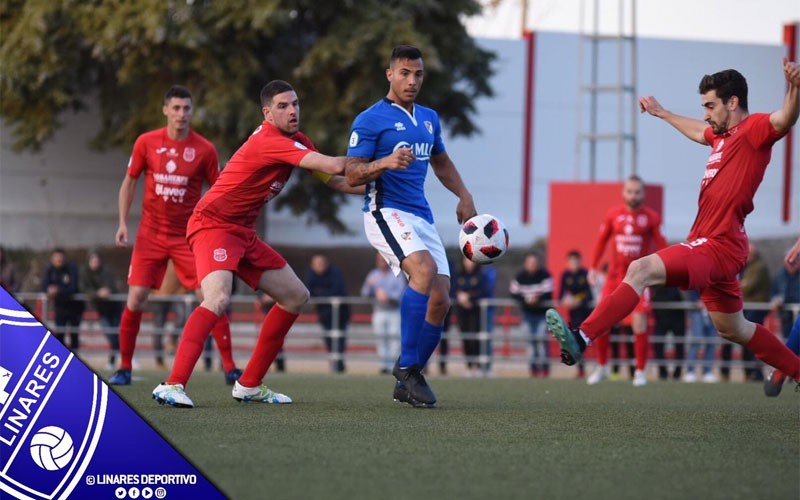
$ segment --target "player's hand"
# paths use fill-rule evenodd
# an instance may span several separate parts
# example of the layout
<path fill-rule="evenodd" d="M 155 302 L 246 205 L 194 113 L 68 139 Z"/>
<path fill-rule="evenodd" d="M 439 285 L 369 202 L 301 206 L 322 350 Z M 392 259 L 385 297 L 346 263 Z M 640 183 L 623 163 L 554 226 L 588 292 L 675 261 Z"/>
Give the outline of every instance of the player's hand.
<path fill-rule="evenodd" d="M 459 224 L 463 224 L 469 219 L 477 214 L 473 199 L 471 195 L 465 195 L 459 199 L 459 202 L 456 209 L 456 213 Z"/>
<path fill-rule="evenodd" d="M 784 262 L 788 270 L 791 272 L 800 268 L 800 237 L 798 239 L 788 252 L 785 257 Z"/>
<path fill-rule="evenodd" d="M 128 230 L 126 226 L 121 225 L 118 229 L 115 238 L 115 242 L 117 247 L 126 247 L 128 244 Z"/>
<path fill-rule="evenodd" d="M 589 269 L 587 276 L 588 283 L 592 286 L 597 286 L 598 282 L 599 274 L 597 270 L 595 269 Z"/>
<path fill-rule="evenodd" d="M 646 112 L 654 116 L 660 117 L 663 113 L 664 109 L 656 99 L 655 97 L 651 96 L 643 96 L 639 98 L 639 102 L 640 112 Z"/>
<path fill-rule="evenodd" d="M 796 87 L 800 87 L 800 68 L 796 62 L 790 61 L 785 56 L 783 59 L 783 66 L 784 74 L 785 78 L 789 84 Z"/>
<path fill-rule="evenodd" d="M 410 164 L 416 161 L 416 157 L 411 148 L 402 147 L 396 150 L 389 156 L 384 159 L 384 164 L 388 170 L 406 170 Z"/>

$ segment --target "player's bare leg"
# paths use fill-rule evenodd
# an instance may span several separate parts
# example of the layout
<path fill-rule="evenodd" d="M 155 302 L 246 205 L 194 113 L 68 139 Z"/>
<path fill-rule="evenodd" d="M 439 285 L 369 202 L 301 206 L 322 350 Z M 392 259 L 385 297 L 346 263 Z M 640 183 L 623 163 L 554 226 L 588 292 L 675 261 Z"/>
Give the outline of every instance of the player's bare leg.
<path fill-rule="evenodd" d="M 710 316 L 719 335 L 729 341 L 737 343 L 750 350 L 759 359 L 796 380 L 800 380 L 800 358 L 767 329 L 763 326 L 746 320 L 741 310 L 735 313 L 724 313 L 717 311 L 709 311 Z"/>
<path fill-rule="evenodd" d="M 666 268 L 660 257 L 655 253 L 631 262 L 629 266 L 622 284 L 606 297 L 580 326 L 571 328 L 555 309 L 548 309 L 546 316 L 548 329 L 558 342 L 561 348 L 561 356 L 563 364 L 572 365 L 581 361 L 583 352 L 592 341 L 602 335 L 607 335 L 611 328 L 634 310 L 646 287 L 665 284 L 666 277 Z"/>

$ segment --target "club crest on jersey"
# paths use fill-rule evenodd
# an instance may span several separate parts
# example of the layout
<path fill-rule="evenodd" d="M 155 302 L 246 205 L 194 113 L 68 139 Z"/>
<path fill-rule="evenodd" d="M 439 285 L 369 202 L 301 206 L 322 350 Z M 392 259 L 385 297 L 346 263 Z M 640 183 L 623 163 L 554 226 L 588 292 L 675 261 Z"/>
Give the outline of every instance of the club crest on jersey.
<path fill-rule="evenodd" d="M 196 155 L 196 151 L 194 148 L 190 147 L 186 147 L 183 152 L 183 160 L 187 162 L 191 162 L 195 159 Z"/>
<path fill-rule="evenodd" d="M 432 122 L 428 121 L 424 121 L 424 124 L 429 133 L 433 134 L 433 127 Z"/>
<path fill-rule="evenodd" d="M 173 160 L 169 160 L 166 164 L 166 169 L 168 173 L 174 173 L 177 168 L 176 164 Z"/>
<path fill-rule="evenodd" d="M 226 261 L 228 257 L 227 254 L 226 249 L 222 248 L 218 248 L 213 251 L 213 259 L 218 262 L 222 262 Z"/>
<path fill-rule="evenodd" d="M 637 216 L 637 225 L 641 227 L 645 227 L 648 223 L 648 219 L 646 215 L 642 214 L 641 214 Z"/>
<path fill-rule="evenodd" d="M 401 238 L 407 241 L 409 241 L 412 237 L 412 233 L 410 232 L 404 232 L 401 234 Z"/>

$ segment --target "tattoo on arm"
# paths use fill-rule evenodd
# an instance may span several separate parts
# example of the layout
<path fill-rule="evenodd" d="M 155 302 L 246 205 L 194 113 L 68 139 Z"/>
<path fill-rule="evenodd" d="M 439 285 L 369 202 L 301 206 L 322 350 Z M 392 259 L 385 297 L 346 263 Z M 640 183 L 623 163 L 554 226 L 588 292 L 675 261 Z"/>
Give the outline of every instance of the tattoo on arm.
<path fill-rule="evenodd" d="M 345 175 L 349 184 L 354 186 L 370 182 L 379 176 L 383 170 L 380 165 L 380 160 L 375 160 L 370 162 L 367 158 L 361 157 L 347 157 L 345 163 Z"/>

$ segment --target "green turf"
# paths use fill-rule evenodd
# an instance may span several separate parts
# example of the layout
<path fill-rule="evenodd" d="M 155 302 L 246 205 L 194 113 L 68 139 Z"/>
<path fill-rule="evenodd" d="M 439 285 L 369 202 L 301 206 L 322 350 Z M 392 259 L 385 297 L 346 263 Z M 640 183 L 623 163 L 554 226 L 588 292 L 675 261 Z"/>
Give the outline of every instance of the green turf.
<path fill-rule="evenodd" d="M 302 375 L 270 375 L 270 386 L 295 398 L 292 406 L 235 403 L 220 374 L 196 373 L 187 390 L 197 408 L 188 410 L 160 407 L 149 397 L 161 374 L 139 372 L 141 380 L 115 390 L 232 499 L 283 498 L 446 498 L 500 498 L 719 499 L 800 499 L 800 396 L 788 384 L 779 398 L 765 399 L 759 385 L 652 383 L 640 389 L 620 381 L 589 387 L 582 381 L 561 380 L 433 378 L 431 382 L 439 398 L 439 409 L 429 410 L 414 409 L 391 401 L 392 380 L 386 377 Z"/>

